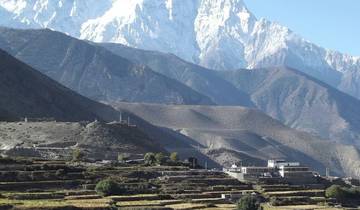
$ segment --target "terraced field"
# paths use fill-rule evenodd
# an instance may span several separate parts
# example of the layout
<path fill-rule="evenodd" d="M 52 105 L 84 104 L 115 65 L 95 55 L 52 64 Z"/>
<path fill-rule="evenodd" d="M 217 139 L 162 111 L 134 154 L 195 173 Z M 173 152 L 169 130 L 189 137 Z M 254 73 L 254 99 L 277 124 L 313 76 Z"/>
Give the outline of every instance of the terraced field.
<path fill-rule="evenodd" d="M 13 160 L 0 164 L 0 209 L 19 209 L 23 210 L 42 209 L 88 209 L 92 210 L 113 209 L 164 209 L 234 209 L 235 205 L 226 200 L 221 198 L 221 194 L 234 194 L 252 192 L 251 187 L 229 177 L 221 172 L 201 170 L 192 170 L 186 167 L 178 166 L 156 166 L 148 167 L 139 165 L 125 166 L 74 163 L 62 161 L 45 161 Z M 94 190 L 96 183 L 107 177 L 112 177 L 120 182 L 128 191 L 125 195 L 100 197 Z"/>
<path fill-rule="evenodd" d="M 147 166 L 139 164 L 109 163 L 91 163 L 41 160 L 13 159 L 0 158 L 0 209 L 36 210 L 75 209 L 98 210 L 119 209 L 138 210 L 147 209 L 151 210 L 166 209 L 184 210 L 193 209 L 218 210 L 236 209 L 236 203 L 240 197 L 246 194 L 257 194 L 262 200 L 263 209 L 268 210 L 282 209 L 287 210 L 304 209 L 311 209 L 336 210 L 337 208 L 327 206 L 327 201 L 324 196 L 325 186 L 321 184 L 307 185 L 289 185 L 285 184 L 265 185 L 254 185 L 243 183 L 220 171 L 212 171 L 200 169 L 191 169 L 185 166 Z M 95 187 L 98 181 L 110 178 L 118 183 L 124 191 L 120 195 L 102 196 L 95 191 Z"/>
<path fill-rule="evenodd" d="M 336 210 L 341 208 L 329 207 L 326 203 L 325 192 L 324 185 L 318 184 L 300 186 L 302 185 L 261 185 L 254 187 L 266 197 L 269 202 L 263 204 L 262 206 L 264 210 L 315 210 L 319 209 L 324 210 Z"/>

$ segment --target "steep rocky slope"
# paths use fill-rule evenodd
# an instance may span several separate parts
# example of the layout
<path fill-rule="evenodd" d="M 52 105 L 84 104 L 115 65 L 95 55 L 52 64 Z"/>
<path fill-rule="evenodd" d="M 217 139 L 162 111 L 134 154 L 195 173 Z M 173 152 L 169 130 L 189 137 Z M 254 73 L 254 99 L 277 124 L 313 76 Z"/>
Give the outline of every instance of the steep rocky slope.
<path fill-rule="evenodd" d="M 204 106 L 168 106 L 162 105 L 136 104 L 119 103 L 115 107 L 127 110 L 137 114 L 155 125 L 166 127 L 183 135 L 188 137 L 193 143 L 194 147 L 213 158 L 219 163 L 224 164 L 229 164 L 239 161 L 239 158 L 249 158 L 253 161 L 264 160 L 268 158 L 283 158 L 291 160 L 296 160 L 304 163 L 310 165 L 321 172 L 324 172 L 324 167 L 330 167 L 335 174 L 344 175 L 360 176 L 360 172 L 356 167 L 360 165 L 359 150 L 352 146 L 347 146 L 327 140 L 317 138 L 307 133 L 298 131 L 285 126 L 278 121 L 273 119 L 262 113 L 253 109 L 238 107 Z M 216 151 L 223 148 L 224 154 L 216 152 Z"/>
<path fill-rule="evenodd" d="M 310 42 L 280 24 L 257 18 L 252 12 L 248 10 L 243 0 L 194 0 L 190 1 L 174 0 L 139 0 L 125 1 L 121 0 L 83 1 L 79 0 L 69 1 L 59 0 L 49 1 L 35 0 L 31 1 L 19 0 L 0 0 L 0 24 L 12 27 L 37 28 L 50 28 L 64 32 L 73 36 L 98 42 L 115 42 L 134 47 L 172 53 L 186 60 L 212 69 L 231 70 L 242 68 L 266 67 L 277 65 L 286 65 L 298 69 L 348 93 L 356 97 L 360 97 L 359 75 L 360 63 L 360 58 L 325 49 Z"/>
<path fill-rule="evenodd" d="M 51 118 L 59 120 L 75 121 L 84 120 L 92 120 L 96 118 L 100 120 L 111 120 L 117 112 L 111 108 L 102 104 L 90 100 L 68 89 L 16 59 L 0 49 L 0 120 L 17 120 L 24 117 L 35 118 Z"/>
<path fill-rule="evenodd" d="M 282 121 L 288 126 L 302 130 L 330 139 L 345 143 L 359 146 L 360 132 L 360 101 L 335 89 L 328 85 L 293 69 L 282 67 L 275 67 L 273 68 L 266 68 L 253 70 L 241 70 L 229 72 L 220 72 L 221 75 L 240 89 L 249 94 L 256 107 L 273 117 Z"/>
<path fill-rule="evenodd" d="M 148 66 L 155 71 L 169 77 L 179 81 L 191 88 L 208 97 L 217 104 L 224 105 L 230 105 L 253 106 L 253 104 L 248 95 L 229 82 L 217 75 L 216 72 L 194 64 L 187 62 L 172 54 L 167 54 L 154 51 L 149 51 L 127 47 L 123 45 L 114 43 L 100 43 L 97 45 L 100 45 L 120 56 L 128 59 L 136 63 Z"/>
<path fill-rule="evenodd" d="M 101 47 L 94 46 L 61 33 L 48 30 L 20 30 L 5 28 L 0 28 L 0 48 L 4 49 L 17 58 L 73 90 L 94 100 L 110 102 L 122 101 L 179 104 L 214 104 L 209 98 L 174 80 L 161 75 L 142 65 L 136 65 L 127 60 L 108 51 Z"/>

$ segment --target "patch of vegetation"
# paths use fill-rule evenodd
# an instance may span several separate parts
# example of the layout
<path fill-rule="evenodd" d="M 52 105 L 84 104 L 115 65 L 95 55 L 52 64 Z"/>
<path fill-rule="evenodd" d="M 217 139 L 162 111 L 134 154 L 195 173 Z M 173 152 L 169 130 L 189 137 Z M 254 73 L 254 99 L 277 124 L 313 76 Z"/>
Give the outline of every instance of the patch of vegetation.
<path fill-rule="evenodd" d="M 311 200 L 311 198 L 307 196 L 292 196 L 290 197 L 272 197 L 270 200 L 270 204 L 274 206 L 280 206 L 297 205 L 304 205 L 311 204 L 315 203 Z"/>
<path fill-rule="evenodd" d="M 359 201 L 360 195 L 360 188 L 350 187 L 343 187 L 339 185 L 333 185 L 326 189 L 325 194 L 326 197 L 336 199 L 336 201 L 341 203 L 343 204 L 351 202 L 352 203 L 360 203 L 360 199 Z"/>
<path fill-rule="evenodd" d="M 245 195 L 238 201 L 237 208 L 235 209 L 240 210 L 256 210 L 260 209 L 260 203 L 256 197 L 251 195 Z"/>
<path fill-rule="evenodd" d="M 123 194 L 125 190 L 123 188 L 122 189 L 118 183 L 109 178 L 102 180 L 96 184 L 95 190 L 99 195 L 106 196 L 115 195 L 119 195 Z"/>
<path fill-rule="evenodd" d="M 157 153 L 155 156 L 156 162 L 157 164 L 162 165 L 166 164 L 167 160 L 167 157 L 162 153 Z"/>
<path fill-rule="evenodd" d="M 83 161 L 83 160 L 85 157 L 85 155 L 83 151 L 79 149 L 75 149 L 72 154 L 72 161 L 76 162 Z"/>
<path fill-rule="evenodd" d="M 124 162 L 128 161 L 130 157 L 130 154 L 126 153 L 121 153 L 123 154 L 118 154 L 118 158 L 117 156 L 118 161 L 123 163 Z"/>
<path fill-rule="evenodd" d="M 150 152 L 151 153 L 146 153 L 144 156 L 144 161 L 146 165 L 154 165 L 156 163 L 156 159 L 155 154 Z"/>
<path fill-rule="evenodd" d="M 176 152 L 174 152 L 170 154 L 170 160 L 174 162 L 177 162 L 179 160 L 178 155 L 178 153 Z"/>

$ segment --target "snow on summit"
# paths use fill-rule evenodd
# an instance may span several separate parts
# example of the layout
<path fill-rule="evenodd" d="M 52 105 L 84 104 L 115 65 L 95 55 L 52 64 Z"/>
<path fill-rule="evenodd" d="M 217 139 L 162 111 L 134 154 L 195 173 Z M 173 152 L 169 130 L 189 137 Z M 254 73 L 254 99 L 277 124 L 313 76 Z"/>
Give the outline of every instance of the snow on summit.
<path fill-rule="evenodd" d="M 262 19 L 257 19 L 247 8 L 243 0 L 100 0 L 0 0 L 0 25 L 13 27 L 32 28 L 49 28 L 67 33 L 73 36 L 98 42 L 112 42 L 121 43 L 131 47 L 160 51 L 174 54 L 188 61 L 217 70 L 231 70 L 241 68 L 252 68 L 277 65 L 286 65 L 300 70 L 357 97 L 360 97 L 360 89 L 354 84 L 360 80 L 359 70 L 360 66 L 359 58 L 327 50 L 305 40 L 287 28 L 279 24 Z M 355 78 L 344 82 L 341 78 L 350 78 Z"/>

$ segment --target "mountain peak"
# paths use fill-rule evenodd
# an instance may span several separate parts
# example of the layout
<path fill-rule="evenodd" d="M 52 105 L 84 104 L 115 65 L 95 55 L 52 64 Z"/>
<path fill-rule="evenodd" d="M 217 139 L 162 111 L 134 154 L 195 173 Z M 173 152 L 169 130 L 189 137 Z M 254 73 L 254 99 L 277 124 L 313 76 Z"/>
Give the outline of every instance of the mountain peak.
<path fill-rule="evenodd" d="M 12 27 L 35 28 L 42 28 L 46 27 L 63 32 L 76 37 L 98 42 L 111 42 L 120 43 L 132 47 L 159 51 L 174 54 L 186 60 L 212 69 L 223 70 L 231 70 L 241 68 L 248 68 L 284 65 L 299 69 L 306 73 L 355 96 L 360 97 L 360 89 L 357 84 L 360 79 L 359 73 L 360 63 L 359 58 L 327 50 L 304 39 L 287 28 L 279 24 L 262 19 L 258 20 L 247 8 L 244 0 L 101 0 L 56 0 L 52 1 L 36 0 L 0 0 L 0 25 Z M 347 78 L 355 78 L 355 80 L 343 81 Z"/>

